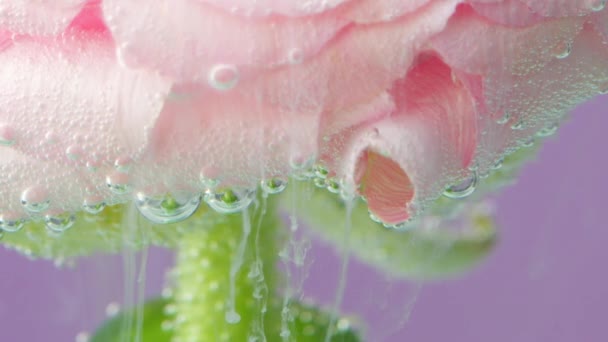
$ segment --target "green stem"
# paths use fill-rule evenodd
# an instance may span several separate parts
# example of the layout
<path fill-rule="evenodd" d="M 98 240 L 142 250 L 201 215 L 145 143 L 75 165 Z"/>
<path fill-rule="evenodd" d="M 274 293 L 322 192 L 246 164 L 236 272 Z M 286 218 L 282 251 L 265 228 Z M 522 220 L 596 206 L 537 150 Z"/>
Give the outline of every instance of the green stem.
<path fill-rule="evenodd" d="M 224 341 L 248 341 L 254 337 L 258 337 L 257 341 L 262 341 L 269 322 L 277 321 L 274 310 L 266 310 L 268 297 L 273 295 L 276 288 L 275 267 L 278 255 L 279 218 L 275 211 L 275 202 L 268 200 L 266 214 L 264 208 L 267 204 L 263 202 L 258 210 L 251 209 L 242 214 L 224 215 L 209 212 L 193 222 L 179 242 L 177 265 L 175 270 L 176 284 L 174 303 L 176 311 L 174 337 L 176 341 L 195 341 L 199 342 Z"/>

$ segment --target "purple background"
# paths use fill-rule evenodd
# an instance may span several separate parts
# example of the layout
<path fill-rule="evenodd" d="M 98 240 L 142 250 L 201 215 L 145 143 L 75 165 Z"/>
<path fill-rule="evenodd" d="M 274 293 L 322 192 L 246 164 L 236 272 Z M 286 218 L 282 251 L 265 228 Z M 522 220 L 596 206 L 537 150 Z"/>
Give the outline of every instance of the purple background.
<path fill-rule="evenodd" d="M 608 341 L 608 273 L 605 265 L 608 260 L 608 225 L 605 221 L 608 168 L 608 117 L 605 112 L 608 105 L 608 97 L 596 99 L 580 107 L 558 132 L 558 139 L 549 139 L 537 160 L 528 164 L 517 185 L 507 189 L 499 196 L 498 211 L 501 241 L 492 256 L 478 268 L 461 279 L 422 285 L 387 280 L 384 276 L 352 262 L 344 306 L 345 310 L 365 317 L 371 341 L 466 341 L 517 342 L 540 341 L 562 342 L 583 341 Z M 2 341 L 72 341 L 79 331 L 93 328 L 103 316 L 106 303 L 122 300 L 122 262 L 120 257 L 97 257 L 86 260 L 73 270 L 58 270 L 50 262 L 32 261 L 0 247 L 0 332 Z M 312 258 L 325 262 L 313 264 L 310 276 L 305 283 L 305 293 L 327 302 L 333 301 L 335 276 L 339 261 L 330 249 L 321 246 L 314 249 Z M 153 249 L 150 259 L 147 290 L 149 294 L 158 293 L 163 283 L 163 273 L 171 263 L 170 253 Z"/>

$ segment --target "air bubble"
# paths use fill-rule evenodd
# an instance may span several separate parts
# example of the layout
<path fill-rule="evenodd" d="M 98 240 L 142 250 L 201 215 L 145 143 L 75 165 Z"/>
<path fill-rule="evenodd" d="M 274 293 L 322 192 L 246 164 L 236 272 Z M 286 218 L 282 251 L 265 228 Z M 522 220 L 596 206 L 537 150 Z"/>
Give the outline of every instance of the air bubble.
<path fill-rule="evenodd" d="M 51 145 L 57 143 L 59 140 L 59 136 L 53 131 L 49 131 L 45 133 L 45 134 L 43 142 L 45 144 Z"/>
<path fill-rule="evenodd" d="M 531 147 L 535 144 L 535 140 L 534 137 L 531 137 L 521 142 L 521 145 L 524 147 Z"/>
<path fill-rule="evenodd" d="M 525 129 L 525 124 L 523 120 L 521 119 L 520 119 L 511 126 L 511 129 L 516 130 L 521 130 Z"/>
<path fill-rule="evenodd" d="M 327 179 L 325 180 L 326 188 L 327 190 L 332 193 L 336 194 L 340 193 L 340 189 L 341 189 L 339 181 L 335 179 Z"/>
<path fill-rule="evenodd" d="M 139 211 L 145 218 L 154 223 L 161 224 L 167 224 L 182 221 L 190 217 L 199 207 L 201 200 L 201 196 L 197 194 L 195 195 L 185 195 L 175 196 L 171 195 L 149 196 L 141 192 L 136 195 L 135 203 Z"/>
<path fill-rule="evenodd" d="M 214 189 L 219 185 L 220 181 L 217 179 L 211 178 L 207 176 L 202 172 L 201 172 L 199 176 L 199 178 L 200 182 L 205 190 L 205 191 Z"/>
<path fill-rule="evenodd" d="M 48 229 L 54 232 L 60 233 L 64 232 L 73 226 L 74 222 L 75 222 L 76 218 L 74 214 L 69 212 L 62 212 L 60 213 L 52 213 L 45 215 L 45 222 L 47 229 Z"/>
<path fill-rule="evenodd" d="M 85 198 L 85 199 L 83 203 L 83 210 L 88 213 L 94 215 L 96 215 L 102 212 L 106 206 L 106 204 L 104 200 L 99 196 L 92 196 Z"/>
<path fill-rule="evenodd" d="M 503 125 L 510 121 L 512 115 L 510 112 L 506 111 L 505 111 L 502 117 L 497 120 L 496 122 L 501 125 Z"/>
<path fill-rule="evenodd" d="M 127 173 L 132 165 L 133 161 L 129 156 L 122 156 L 118 158 L 117 158 L 114 163 L 114 168 L 118 171 L 123 173 Z"/>
<path fill-rule="evenodd" d="M 271 178 L 273 179 L 263 180 L 261 182 L 261 187 L 263 191 L 267 194 L 276 194 L 280 193 L 286 189 L 288 181 L 283 179 L 277 178 Z"/>
<path fill-rule="evenodd" d="M 608 1 L 606 0 L 596 0 L 591 3 L 590 8 L 593 12 L 598 12 L 604 10 Z"/>
<path fill-rule="evenodd" d="M 294 48 L 289 51 L 288 55 L 288 59 L 290 64 L 298 64 L 302 63 L 304 58 L 304 54 L 302 50 L 298 48 Z"/>
<path fill-rule="evenodd" d="M 225 189 L 217 192 L 212 190 L 207 192 L 204 197 L 205 201 L 211 208 L 220 213 L 224 213 L 224 214 L 240 212 L 248 207 L 252 202 L 256 193 L 256 189 Z"/>
<path fill-rule="evenodd" d="M 14 144 L 15 142 L 15 131 L 9 126 L 5 124 L 0 124 L 0 146 L 10 146 Z"/>
<path fill-rule="evenodd" d="M 470 176 L 458 184 L 454 185 L 450 187 L 444 191 L 443 195 L 449 198 L 457 199 L 466 197 L 471 195 L 475 190 L 477 185 L 478 179 L 477 172 L 472 172 Z"/>
<path fill-rule="evenodd" d="M 313 182 L 316 187 L 321 188 L 326 188 L 326 186 L 325 179 L 316 177 L 318 178 L 314 178 Z"/>
<path fill-rule="evenodd" d="M 71 145 L 73 146 L 69 146 L 66 150 L 66 156 L 71 160 L 76 161 L 82 158 L 84 152 L 83 151 L 79 146 Z"/>
<path fill-rule="evenodd" d="M 382 223 L 382 221 L 374 214 L 370 211 L 368 211 L 370 219 L 374 222 L 378 223 Z"/>
<path fill-rule="evenodd" d="M 132 190 L 129 182 L 129 178 L 127 174 L 119 172 L 114 172 L 106 177 L 106 184 L 112 193 L 119 195 L 123 195 L 128 193 Z"/>
<path fill-rule="evenodd" d="M 492 165 L 491 169 L 496 170 L 502 168 L 504 162 L 504 158 L 500 158 Z"/>
<path fill-rule="evenodd" d="M 29 188 L 22 192 L 20 200 L 22 205 L 27 211 L 35 213 L 41 212 L 45 210 L 49 207 L 50 202 L 48 198 L 48 192 L 43 188 L 38 186 L 34 186 Z"/>
<path fill-rule="evenodd" d="M 99 161 L 95 160 L 90 160 L 86 162 L 86 168 L 91 172 L 96 172 L 99 168 L 101 165 Z"/>
<path fill-rule="evenodd" d="M 556 133 L 557 130 L 559 125 L 557 123 L 553 123 L 543 128 L 536 133 L 537 136 L 540 137 L 547 137 L 552 135 Z"/>
<path fill-rule="evenodd" d="M 124 68 L 129 68 L 128 64 L 126 60 L 126 56 L 128 53 L 128 51 L 131 47 L 129 43 L 123 43 L 116 48 L 116 55 L 117 61 L 119 65 L 120 66 Z"/>
<path fill-rule="evenodd" d="M 314 170 L 316 177 L 324 179 L 327 178 L 328 174 L 329 174 L 329 170 L 327 170 L 324 166 L 320 165 L 316 165 L 314 168 Z"/>
<path fill-rule="evenodd" d="M 4 213 L 0 215 L 0 234 L 2 231 L 9 232 L 16 232 L 22 229 L 25 223 L 25 219 L 21 217 L 15 213 Z"/>
<path fill-rule="evenodd" d="M 337 323 L 337 327 L 338 331 L 345 331 L 350 329 L 351 328 L 351 324 L 349 320 L 345 318 L 340 318 Z"/>
<path fill-rule="evenodd" d="M 235 87 L 239 80 L 239 74 L 238 70 L 235 65 L 223 64 L 218 64 L 213 67 L 210 71 L 208 77 L 208 82 L 210 86 L 218 90 L 223 90 L 221 91 L 229 90 Z"/>
<path fill-rule="evenodd" d="M 563 42 L 565 43 L 560 43 L 555 49 L 555 57 L 558 59 L 564 59 L 566 58 L 571 54 L 572 50 L 572 43 L 570 42 Z"/>
<path fill-rule="evenodd" d="M 225 319 L 227 323 L 232 324 L 237 324 L 240 322 L 241 318 L 239 314 L 237 312 L 233 311 L 229 311 L 225 313 Z"/>
<path fill-rule="evenodd" d="M 306 157 L 302 156 L 297 156 L 295 155 L 290 157 L 289 162 L 291 169 L 297 172 L 306 172 L 310 173 L 310 176 L 314 175 L 314 172 L 311 172 L 310 168 L 311 169 L 313 165 L 316 158 L 313 156 Z"/>

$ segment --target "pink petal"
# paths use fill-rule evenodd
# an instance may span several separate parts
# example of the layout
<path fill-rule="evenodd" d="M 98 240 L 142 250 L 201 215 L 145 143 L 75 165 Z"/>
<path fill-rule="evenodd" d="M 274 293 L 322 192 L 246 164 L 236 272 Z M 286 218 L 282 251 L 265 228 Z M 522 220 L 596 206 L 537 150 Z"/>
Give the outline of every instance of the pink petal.
<path fill-rule="evenodd" d="M 207 83 L 218 66 L 229 65 L 237 69 L 239 81 L 252 77 L 258 72 L 281 65 L 298 64 L 314 55 L 348 23 L 332 14 L 322 14 L 311 17 L 291 18 L 276 17 L 250 18 L 236 16 L 199 1 L 191 0 L 159 0 L 152 3 L 146 0 L 104 0 L 103 5 L 104 15 L 119 48 L 118 55 L 122 63 L 135 67 L 143 67 L 157 70 L 180 81 Z M 223 86 L 211 84 L 217 87 Z"/>
<path fill-rule="evenodd" d="M 604 11 L 599 12 L 591 16 L 590 20 L 594 27 L 602 36 L 605 43 L 608 44 L 608 10 L 604 10 Z"/>
<path fill-rule="evenodd" d="M 392 100 L 384 96 L 396 80 L 404 77 L 416 57 L 429 39 L 443 29 L 456 7 L 457 1 L 443 1 L 434 3 L 417 12 L 415 16 L 401 18 L 390 23 L 374 25 L 363 25 L 355 27 L 348 31 L 333 45 L 327 47 L 322 55 L 312 61 L 309 68 L 304 70 L 304 76 L 314 72 L 317 76 L 314 85 L 303 76 L 301 78 L 306 81 L 295 84 L 312 84 L 299 89 L 326 89 L 323 123 L 324 135 L 330 135 L 343 127 L 356 126 L 393 108 Z"/>
<path fill-rule="evenodd" d="M 14 0 L 10 1 L 3 1 L 0 5 L 0 28 L 10 31 L 16 34 L 21 34 L 39 36 L 53 36 L 58 34 L 64 30 L 81 10 L 88 0 L 44 0 L 40 1 L 22 0 Z"/>
<path fill-rule="evenodd" d="M 452 67 L 474 74 L 487 74 L 498 68 L 509 74 L 517 74 L 522 75 L 543 69 L 546 64 L 565 52 L 583 26 L 585 19 L 577 17 L 554 20 L 527 28 L 511 28 L 494 24 L 486 20 L 474 11 L 465 7 L 461 7 L 450 21 L 448 27 L 432 39 L 432 47 L 442 55 Z"/>
<path fill-rule="evenodd" d="M 35 158 L 30 158 L 9 147 L 0 146 L 0 173 L 3 177 L 0 181 L 0 215 L 7 215 L 17 219 L 42 217 L 47 211 L 46 209 L 39 213 L 27 212 L 21 203 L 23 194 L 35 190 L 38 194 L 29 200 L 41 203 L 48 202 L 48 210 L 55 210 L 72 212 L 81 210 L 83 203 L 86 199 L 93 199 L 96 193 L 95 187 L 82 172 L 70 166 L 59 163 L 42 161 Z"/>
<path fill-rule="evenodd" d="M 535 12 L 542 16 L 549 17 L 583 16 L 602 9 L 605 5 L 605 0 L 529 0 L 519 0 L 531 8 Z"/>
<path fill-rule="evenodd" d="M 259 0 L 255 1 L 247 0 L 197 0 L 202 2 L 214 5 L 235 14 L 242 14 L 250 16 L 264 16 L 273 14 L 277 14 L 291 16 L 305 16 L 312 15 L 324 12 L 343 4 L 353 0 L 318 0 L 296 1 L 272 0 Z"/>
<path fill-rule="evenodd" d="M 124 201 L 125 197 L 115 196 L 107 190 L 106 177 L 115 171 L 114 163 L 116 159 L 127 155 L 137 160 L 149 140 L 147 127 L 151 128 L 161 110 L 163 96 L 168 90 L 169 84 L 156 75 L 123 69 L 116 65 L 111 42 L 99 40 L 93 35 L 58 41 L 45 40 L 41 42 L 25 39 L 17 40 L 14 45 L 0 53 L 0 104 L 0 121 L 9 149 L 19 154 L 19 170 L 28 170 L 21 181 L 11 183 L 10 198 L 1 197 L 0 203 L 14 203 L 14 195 L 23 190 L 24 183 L 31 183 L 38 178 L 39 185 L 47 188 L 52 199 L 65 197 L 64 209 L 77 210 L 83 202 L 83 190 L 88 187 L 90 193 L 100 193 L 109 203 Z M 91 185 L 83 187 L 79 177 Z M 61 190 L 67 183 L 71 184 L 68 191 Z"/>
<path fill-rule="evenodd" d="M 205 177 L 214 178 L 217 174 L 224 186 L 240 186 L 255 187 L 261 179 L 267 179 L 276 177 L 287 178 L 292 171 L 289 165 L 302 159 L 310 159 L 316 155 L 319 121 L 319 116 L 314 113 L 281 111 L 259 100 L 255 91 L 239 91 L 217 94 L 206 89 L 197 87 L 176 87 L 170 95 L 155 127 L 152 141 L 147 154 L 150 159 L 150 168 L 136 178 L 156 177 L 156 181 L 172 186 L 180 183 L 191 188 L 204 190 L 204 185 L 198 182 L 202 172 Z"/>
<path fill-rule="evenodd" d="M 477 160 L 481 173 L 485 173 L 498 160 L 506 154 L 529 143 L 533 143 L 535 133 L 558 124 L 566 114 L 578 104 L 608 89 L 606 74 L 608 60 L 607 50 L 596 30 L 585 24 L 586 18 L 571 18 L 554 20 L 524 29 L 518 29 L 496 26 L 483 19 L 477 19 L 472 11 L 462 10 L 452 19 L 444 32 L 434 38 L 432 45 L 440 54 L 445 61 L 457 70 L 476 75 L 482 79 L 482 86 L 470 91 L 477 94 L 480 129 L 483 133 L 480 139 Z"/>
<path fill-rule="evenodd" d="M 346 11 L 346 15 L 354 21 L 360 23 L 370 23 L 393 20 L 403 15 L 411 13 L 428 4 L 432 4 L 434 1 L 424 0 L 362 0 L 359 1 Z"/>
<path fill-rule="evenodd" d="M 344 159 L 337 162 L 341 167 L 339 175 L 345 177 L 347 183 L 360 184 L 360 193 L 367 199 L 370 211 L 385 223 L 396 224 L 403 222 L 412 215 L 413 203 L 423 208 L 428 201 L 436 197 L 452 182 L 469 173 L 466 169 L 471 162 L 477 141 L 476 117 L 470 92 L 457 80 L 453 80 L 451 70 L 436 57 L 422 55 L 415 67 L 409 72 L 407 77 L 395 83 L 392 92 L 398 109 L 391 116 L 362 126 L 356 133 L 351 135 L 345 149 Z"/>
<path fill-rule="evenodd" d="M 108 29 L 105 24 L 103 17 L 103 14 L 101 10 L 101 4 L 102 0 L 89 0 L 83 7 L 79 14 L 74 18 L 70 25 L 68 29 L 76 32 L 91 31 L 101 33 L 106 33 Z"/>
<path fill-rule="evenodd" d="M 498 2 L 479 2 L 475 1 L 470 4 L 476 12 L 485 17 L 498 24 L 519 27 L 524 27 L 536 24 L 546 20 L 546 18 L 537 14 L 519 0 L 506 0 Z"/>

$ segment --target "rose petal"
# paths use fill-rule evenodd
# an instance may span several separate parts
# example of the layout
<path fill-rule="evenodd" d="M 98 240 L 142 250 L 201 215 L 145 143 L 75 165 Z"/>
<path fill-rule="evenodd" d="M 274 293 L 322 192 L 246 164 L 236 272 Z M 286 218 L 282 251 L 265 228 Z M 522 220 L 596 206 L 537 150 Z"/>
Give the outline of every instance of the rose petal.
<path fill-rule="evenodd" d="M 130 66 L 152 68 L 181 81 L 207 83 L 218 66 L 229 65 L 237 69 L 239 80 L 247 79 L 262 69 L 291 64 L 297 64 L 315 54 L 346 25 L 346 21 L 330 14 L 322 14 L 312 17 L 286 19 L 281 17 L 248 18 L 232 15 L 207 4 L 192 0 L 161 0 L 151 3 L 146 0 L 134 0 L 126 2 L 121 0 L 105 0 L 103 4 L 104 15 L 119 48 L 118 54 L 123 63 Z"/>
<path fill-rule="evenodd" d="M 41 219 L 48 211 L 73 212 L 81 210 L 84 201 L 88 195 L 94 196 L 95 191 L 88 192 L 87 189 L 94 189 L 94 185 L 90 183 L 82 171 L 61 163 L 40 161 L 34 158 L 30 158 L 9 147 L 0 147 L 0 156 L 2 156 L 0 166 L 0 173 L 3 177 L 0 181 L 0 215 L 7 215 L 15 219 Z M 38 213 L 25 211 L 25 206 L 21 204 L 23 194 L 29 189 L 30 193 L 37 192 L 38 196 L 31 196 L 42 203 L 48 201 L 48 208 Z"/>
<path fill-rule="evenodd" d="M 589 25 L 585 25 L 585 18 L 571 18 L 555 20 L 523 29 L 498 27 L 482 19 L 476 19 L 475 14 L 469 11 L 461 10 L 450 22 L 446 30 L 434 38 L 432 45 L 450 65 L 467 73 L 479 75 L 483 79 L 481 88 L 471 89 L 478 99 L 478 110 L 482 132 L 478 160 L 481 174 L 487 172 L 497 160 L 517 148 L 533 143 L 535 132 L 558 125 L 564 115 L 578 104 L 608 88 L 606 84 L 606 49 L 596 31 Z M 493 42 L 494 45 L 478 43 L 484 41 Z"/>
<path fill-rule="evenodd" d="M 396 80 L 404 77 L 416 57 L 425 46 L 428 39 L 443 29 L 456 7 L 458 1 L 441 1 L 432 4 L 417 12 L 415 16 L 401 18 L 390 23 L 378 25 L 361 25 L 347 32 L 332 45 L 327 47 L 322 55 L 315 59 L 307 69 L 299 68 L 305 72 L 296 80 L 302 89 L 312 92 L 316 89 L 326 89 L 323 124 L 324 130 L 323 135 L 330 135 L 343 127 L 354 126 L 371 119 L 392 108 L 392 101 L 383 96 Z M 315 72 L 317 85 L 310 82 L 306 76 Z"/>
<path fill-rule="evenodd" d="M 476 147 L 477 134 L 475 113 L 471 96 L 461 82 L 452 79 L 451 70 L 437 58 L 432 56 L 422 56 L 406 78 L 397 82 L 392 91 L 397 107 L 395 113 L 389 117 L 363 126 L 351 139 L 345 151 L 345 158 L 335 164 L 343 167 L 339 173 L 349 183 L 359 184 L 361 194 L 366 197 L 371 212 L 386 224 L 397 224 L 409 219 L 413 203 L 423 208 L 428 201 L 438 196 L 446 186 L 468 172 L 466 168 L 470 163 Z"/>
<path fill-rule="evenodd" d="M 261 179 L 277 177 L 285 178 L 291 173 L 290 162 L 300 158 L 309 159 L 316 154 L 319 122 L 319 115 L 314 113 L 280 111 L 258 100 L 255 92 L 243 92 L 237 91 L 221 94 L 217 94 L 206 89 L 197 87 L 176 87 L 170 96 L 156 124 L 148 155 L 151 159 L 150 168 L 137 178 L 156 177 L 158 182 L 162 182 L 171 187 L 181 184 L 199 190 L 204 190 L 203 184 L 199 183 L 200 174 L 213 178 L 218 175 L 224 186 L 256 186 Z"/>
<path fill-rule="evenodd" d="M 99 33 L 97 34 L 105 33 L 109 33 L 104 21 L 103 16 L 101 9 L 101 4 L 102 0 L 89 0 L 83 7 L 79 14 L 73 20 L 67 30 L 77 31 L 75 32 L 92 31 Z"/>
<path fill-rule="evenodd" d="M 535 12 L 542 16 L 549 17 L 583 16 L 602 9 L 605 5 L 605 0 L 578 0 L 574 1 L 570 0 L 519 0 L 522 2 Z"/>
<path fill-rule="evenodd" d="M 296 1 L 272 0 L 259 0 L 255 1 L 245 0 L 198 0 L 202 2 L 208 3 L 221 8 L 235 14 L 244 14 L 250 16 L 264 16 L 272 14 L 278 14 L 290 16 L 306 16 L 321 13 L 336 7 L 352 0 L 318 0 Z"/>
<path fill-rule="evenodd" d="M 411 13 L 428 4 L 434 2 L 427 0 L 362 0 L 346 11 L 346 15 L 354 21 L 360 23 L 370 23 L 393 20 L 405 14 Z"/>
<path fill-rule="evenodd" d="M 567 49 L 581 29 L 585 19 L 576 17 L 549 21 L 545 23 L 526 28 L 513 28 L 496 25 L 486 20 L 470 8 L 461 7 L 450 20 L 448 27 L 432 39 L 431 46 L 448 60 L 449 64 L 455 68 L 474 74 L 486 74 L 497 68 L 509 73 L 522 75 L 543 69 L 545 65 L 558 55 L 566 53 Z"/>
<path fill-rule="evenodd" d="M 472 2 L 471 5 L 475 10 L 476 12 L 498 24 L 519 27 L 524 27 L 536 24 L 546 20 L 546 18 L 539 15 L 534 12 L 527 6 L 518 0 L 505 0 L 498 2 Z"/>
<path fill-rule="evenodd" d="M 82 174 L 86 181 L 91 183 L 90 192 L 99 192 L 110 202 L 125 201 L 125 196 L 113 198 L 106 185 L 106 176 L 113 172 L 115 159 L 126 156 L 136 159 L 147 144 L 148 138 L 146 126 L 151 127 L 162 107 L 163 94 L 168 91 L 169 84 L 156 75 L 122 69 L 115 62 L 111 43 L 88 36 L 59 41 L 44 40 L 40 42 L 27 39 L 16 41 L 14 45 L 0 53 L 0 122 L 9 138 L 11 149 L 17 151 L 25 158 L 19 161 L 28 172 L 39 177 L 52 192 L 56 183 L 62 185 L 72 179 L 77 185 L 75 174 Z M 65 203 L 70 203 L 70 210 L 77 210 L 83 199 L 82 188 L 70 187 L 68 193 L 50 193 L 55 198 L 65 198 Z M 50 168 L 62 172 L 55 177 L 45 177 Z M 8 203 L 14 200 L 2 197 L 0 203 Z M 22 183 L 15 182 L 17 188 Z M 78 202 L 78 208 L 72 206 Z"/>
<path fill-rule="evenodd" d="M 17 34 L 33 35 L 38 36 L 51 36 L 56 35 L 63 31 L 70 23 L 75 16 L 81 11 L 87 0 L 48 0 L 42 1 L 20 0 L 14 0 L 10 1 L 5 1 L 0 4 L 0 28 L 5 29 Z"/>
<path fill-rule="evenodd" d="M 604 10 L 593 15 L 590 19 L 591 23 L 593 24 L 595 28 L 602 36 L 605 43 L 608 44 L 608 10 Z"/>

